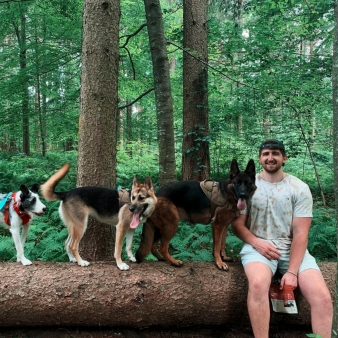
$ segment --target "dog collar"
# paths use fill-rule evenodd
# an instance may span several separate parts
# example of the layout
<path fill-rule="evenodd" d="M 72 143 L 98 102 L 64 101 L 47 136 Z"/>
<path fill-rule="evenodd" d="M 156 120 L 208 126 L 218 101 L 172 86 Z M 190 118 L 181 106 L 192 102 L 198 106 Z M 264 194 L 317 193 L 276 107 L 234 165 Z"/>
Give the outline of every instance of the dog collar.
<path fill-rule="evenodd" d="M 16 196 L 16 194 L 15 192 L 11 194 L 11 199 L 8 199 L 5 206 L 4 215 L 4 220 L 7 225 L 10 226 L 9 207 L 10 201 L 13 200 L 13 208 L 14 210 L 22 220 L 22 225 L 25 225 L 30 221 L 31 217 L 29 214 L 20 210 L 20 200 L 18 201 L 15 200 Z"/>

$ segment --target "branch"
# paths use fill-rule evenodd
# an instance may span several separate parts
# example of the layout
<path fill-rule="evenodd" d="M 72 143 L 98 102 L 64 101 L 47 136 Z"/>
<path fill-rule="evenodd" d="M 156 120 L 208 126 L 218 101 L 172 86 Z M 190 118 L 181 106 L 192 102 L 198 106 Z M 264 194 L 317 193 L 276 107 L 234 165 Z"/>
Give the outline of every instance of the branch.
<path fill-rule="evenodd" d="M 119 110 L 123 109 L 132 105 L 136 102 L 138 101 L 143 97 L 148 94 L 155 89 L 153 88 L 155 87 L 148 89 L 147 91 L 143 93 L 135 99 L 132 101 L 125 105 L 121 106 L 118 107 Z"/>
<path fill-rule="evenodd" d="M 305 134 L 304 129 L 301 123 L 298 123 L 298 126 L 301 132 L 302 136 L 303 139 L 307 148 L 308 149 L 312 164 L 314 169 L 317 182 L 322 198 L 323 204 L 326 208 L 326 201 L 325 197 L 321 184 L 319 174 L 317 168 L 315 159 L 314 159 L 310 144 L 307 139 Z M 297 116 L 299 116 L 299 112 L 298 111 L 294 106 L 290 105 L 291 109 L 293 109 Z"/>
<path fill-rule="evenodd" d="M 121 36 L 120 39 L 127 38 L 125 42 L 120 48 L 124 48 L 128 43 L 131 37 L 132 37 L 138 34 L 143 28 L 147 26 L 147 24 L 145 23 L 141 25 L 134 33 L 127 35 Z"/>
<path fill-rule="evenodd" d="M 203 60 L 197 57 L 184 48 L 171 41 L 168 41 L 168 44 L 170 44 L 176 47 L 189 55 L 198 61 L 205 65 L 209 68 L 221 74 L 225 77 L 234 82 L 241 85 L 252 89 L 257 90 L 257 88 L 250 86 L 244 83 L 234 79 L 227 75 L 221 71 L 212 66 Z"/>

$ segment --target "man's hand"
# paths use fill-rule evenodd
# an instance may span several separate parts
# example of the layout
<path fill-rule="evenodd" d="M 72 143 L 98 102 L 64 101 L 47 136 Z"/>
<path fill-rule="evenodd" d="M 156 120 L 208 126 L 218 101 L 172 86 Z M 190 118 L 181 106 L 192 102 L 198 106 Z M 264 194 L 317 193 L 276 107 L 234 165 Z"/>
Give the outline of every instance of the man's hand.
<path fill-rule="evenodd" d="M 281 253 L 278 251 L 274 245 L 266 241 L 256 238 L 255 241 L 252 246 L 261 254 L 270 260 L 277 260 L 281 257 Z"/>
<path fill-rule="evenodd" d="M 284 285 L 289 285 L 293 287 L 294 290 L 298 285 L 298 277 L 290 273 L 286 272 L 283 276 L 281 280 L 280 287 L 280 289 L 283 289 Z"/>

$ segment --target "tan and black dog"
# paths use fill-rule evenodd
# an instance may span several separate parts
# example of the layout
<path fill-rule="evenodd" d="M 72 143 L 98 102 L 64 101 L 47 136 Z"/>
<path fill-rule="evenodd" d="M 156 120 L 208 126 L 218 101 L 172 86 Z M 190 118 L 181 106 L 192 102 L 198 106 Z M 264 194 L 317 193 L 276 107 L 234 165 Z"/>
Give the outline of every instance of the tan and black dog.
<path fill-rule="evenodd" d="M 80 187 L 64 192 L 56 192 L 55 188 L 58 183 L 69 172 L 69 164 L 65 164 L 41 186 L 41 192 L 43 197 L 49 201 L 61 200 L 59 208 L 59 214 L 62 220 L 68 229 L 68 237 L 65 243 L 67 253 L 71 262 L 76 262 L 81 266 L 88 266 L 89 262 L 82 259 L 79 254 L 79 244 L 86 230 L 89 215 L 103 223 L 114 225 L 118 223 L 118 214 L 120 209 L 124 203 L 128 203 L 131 199 L 127 198 L 123 203 L 120 198 L 118 190 L 108 188 L 92 186 Z M 118 267 L 122 270 L 126 270 L 126 265 L 122 262 L 121 255 L 121 248 L 123 244 L 124 235 L 127 235 L 126 243 L 129 259 L 135 260 L 131 252 L 131 248 L 134 230 L 141 223 L 147 219 L 155 207 L 156 199 L 151 179 L 148 177 L 145 184 L 141 185 L 135 176 L 133 182 L 130 210 L 123 208 L 124 212 L 129 212 L 129 219 L 127 216 L 125 221 L 118 224 L 116 238 L 115 249 L 115 256 Z M 134 221 L 132 224 L 130 228 L 130 221 Z"/>
<path fill-rule="evenodd" d="M 132 241 L 134 232 L 137 226 L 144 223 L 152 214 L 155 209 L 157 202 L 152 182 L 150 177 L 147 177 L 144 184 L 139 183 L 136 176 L 134 177 L 132 188 L 130 194 L 130 203 L 122 205 L 118 215 L 118 223 L 116 227 L 116 240 L 114 257 L 120 270 L 128 270 L 129 266 L 125 263 L 122 262 L 121 257 L 122 247 L 124 238 L 126 235 L 126 250 L 130 261 L 137 262 L 132 252 Z"/>
<path fill-rule="evenodd" d="M 225 261 L 232 260 L 225 254 L 225 246 L 228 226 L 239 214 L 239 210 L 244 209 L 252 196 L 256 188 L 255 183 L 255 165 L 253 159 L 249 160 L 245 171 L 240 171 L 237 162 L 234 158 L 231 163 L 230 174 L 229 180 L 220 182 L 207 180 L 201 182 L 192 180 L 172 183 L 162 187 L 156 192 L 157 200 L 157 204 L 154 212 L 147 220 L 143 226 L 142 239 L 139 247 L 135 255 L 137 262 L 141 262 L 150 251 L 159 259 L 163 258 L 175 266 L 181 266 L 184 262 L 174 259 L 168 252 L 170 242 L 178 228 L 179 220 L 187 221 L 193 223 L 207 224 L 212 223 L 213 235 L 213 254 L 218 268 L 227 271 L 228 267 Z M 158 248 L 159 253 L 155 253 Z"/>

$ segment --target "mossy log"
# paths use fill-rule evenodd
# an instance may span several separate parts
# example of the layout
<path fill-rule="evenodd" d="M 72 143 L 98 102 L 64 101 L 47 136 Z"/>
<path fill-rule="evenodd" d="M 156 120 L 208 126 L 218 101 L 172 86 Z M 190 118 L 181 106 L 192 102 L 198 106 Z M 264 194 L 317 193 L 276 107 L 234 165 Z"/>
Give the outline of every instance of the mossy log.
<path fill-rule="evenodd" d="M 208 325 L 228 325 L 237 326 L 250 325 L 246 306 L 247 282 L 240 262 L 230 263 L 228 272 L 218 270 L 214 263 L 204 262 L 185 262 L 181 268 L 176 268 L 164 262 L 144 262 L 140 264 L 130 263 L 130 271 L 120 271 L 112 262 L 96 262 L 87 267 L 82 268 L 72 263 L 35 262 L 30 266 L 23 266 L 18 263 L 1 263 L 0 276 L 0 327 L 31 326 L 96 326 L 142 328 L 155 326 L 166 327 L 182 327 Z M 297 300 L 299 315 L 294 316 L 282 315 L 281 323 L 310 325 L 310 313 L 308 304 L 298 295 Z M 324 263 L 319 264 L 333 296 L 335 288 L 336 263 Z"/>

